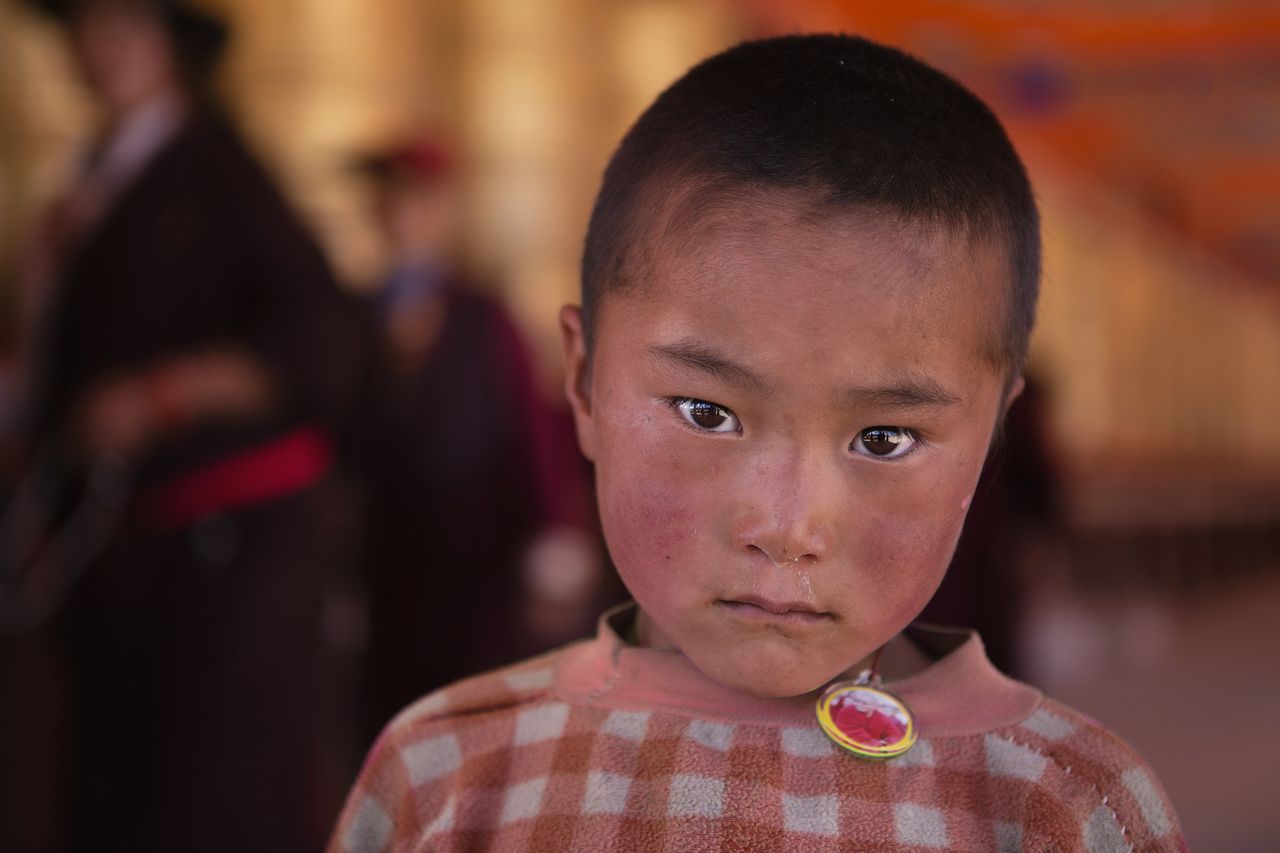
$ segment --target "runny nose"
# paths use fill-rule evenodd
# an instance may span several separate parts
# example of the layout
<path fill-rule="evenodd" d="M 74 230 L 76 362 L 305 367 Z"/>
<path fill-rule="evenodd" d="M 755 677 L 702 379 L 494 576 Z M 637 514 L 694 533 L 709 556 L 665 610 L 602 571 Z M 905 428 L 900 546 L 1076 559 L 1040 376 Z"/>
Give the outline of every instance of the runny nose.
<path fill-rule="evenodd" d="M 774 547 L 768 544 L 762 545 L 753 543 L 748 546 L 748 550 L 758 553 L 767 558 L 776 566 L 783 567 L 794 564 L 803 565 L 819 561 L 819 555 L 813 552 L 818 549 L 802 550 L 798 553 L 794 553 L 785 545 Z"/>

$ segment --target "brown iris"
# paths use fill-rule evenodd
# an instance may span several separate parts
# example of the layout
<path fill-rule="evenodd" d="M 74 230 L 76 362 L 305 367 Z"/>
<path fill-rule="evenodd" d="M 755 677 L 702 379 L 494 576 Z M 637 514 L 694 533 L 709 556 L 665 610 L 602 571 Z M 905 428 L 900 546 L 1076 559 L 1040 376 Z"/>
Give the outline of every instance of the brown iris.
<path fill-rule="evenodd" d="M 858 438 L 867 452 L 877 456 L 888 456 L 894 454 L 909 438 L 905 431 L 896 428 L 880 427 L 873 427 L 862 431 Z"/>
<path fill-rule="evenodd" d="M 722 426 L 727 420 L 726 413 L 721 407 L 709 402 L 696 400 L 690 402 L 687 407 L 688 417 L 697 425 L 705 429 L 712 430 Z"/>

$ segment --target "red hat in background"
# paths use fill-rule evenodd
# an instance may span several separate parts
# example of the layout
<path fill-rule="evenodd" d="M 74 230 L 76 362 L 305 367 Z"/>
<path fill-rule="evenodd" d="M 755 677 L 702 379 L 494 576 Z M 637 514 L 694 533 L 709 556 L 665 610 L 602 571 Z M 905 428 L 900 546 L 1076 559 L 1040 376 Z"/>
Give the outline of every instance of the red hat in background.
<path fill-rule="evenodd" d="M 383 181 L 401 178 L 411 178 L 426 182 L 433 182 L 449 176 L 453 173 L 456 163 L 451 153 L 438 139 L 431 137 L 420 137 L 405 141 L 380 152 L 360 157 L 354 163 L 356 170 L 372 178 Z"/>

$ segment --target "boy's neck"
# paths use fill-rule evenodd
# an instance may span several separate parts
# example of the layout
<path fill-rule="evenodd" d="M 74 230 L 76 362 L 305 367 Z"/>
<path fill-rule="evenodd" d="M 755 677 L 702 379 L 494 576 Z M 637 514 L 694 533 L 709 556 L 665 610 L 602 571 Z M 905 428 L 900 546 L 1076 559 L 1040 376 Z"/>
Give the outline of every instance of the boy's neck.
<path fill-rule="evenodd" d="M 936 661 L 905 634 L 900 632 L 887 642 L 878 664 L 879 675 L 886 681 L 900 680 L 923 671 Z M 865 664 L 859 664 L 859 668 L 851 672 L 854 677 L 865 668 Z"/>

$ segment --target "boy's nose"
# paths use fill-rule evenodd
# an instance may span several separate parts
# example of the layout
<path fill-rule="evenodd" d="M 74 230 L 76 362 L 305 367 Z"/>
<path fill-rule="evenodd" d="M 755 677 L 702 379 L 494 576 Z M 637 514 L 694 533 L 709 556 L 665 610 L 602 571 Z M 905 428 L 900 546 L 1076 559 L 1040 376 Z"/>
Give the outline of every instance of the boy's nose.
<path fill-rule="evenodd" d="M 774 565 L 802 564 L 823 561 L 830 555 L 833 544 L 835 524 L 831 514 L 838 501 L 835 491 L 838 474 L 828 462 L 795 458 L 780 465 L 768 466 L 746 492 L 751 495 L 743 504 L 734 521 L 733 535 L 737 546 L 750 552 L 764 554 Z"/>

